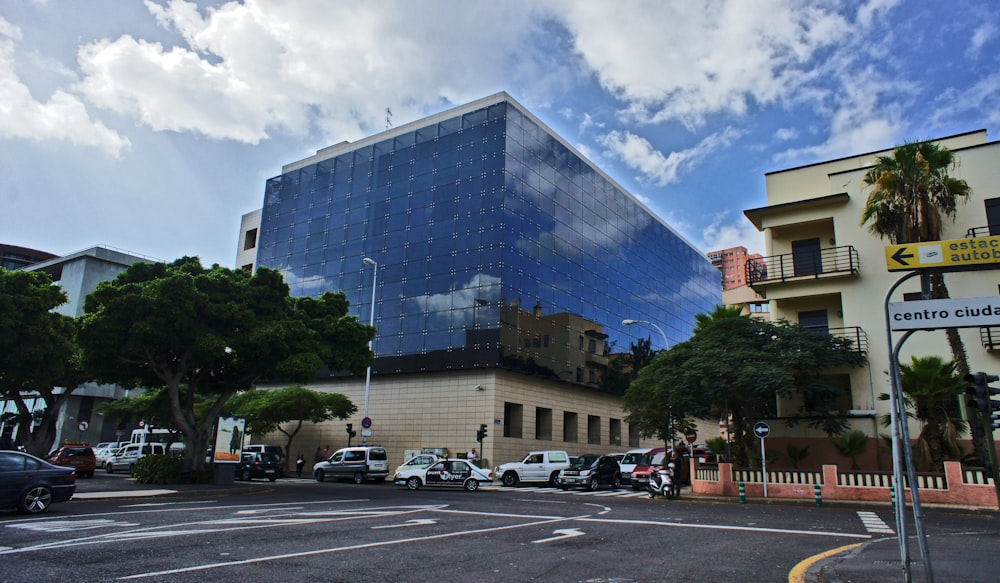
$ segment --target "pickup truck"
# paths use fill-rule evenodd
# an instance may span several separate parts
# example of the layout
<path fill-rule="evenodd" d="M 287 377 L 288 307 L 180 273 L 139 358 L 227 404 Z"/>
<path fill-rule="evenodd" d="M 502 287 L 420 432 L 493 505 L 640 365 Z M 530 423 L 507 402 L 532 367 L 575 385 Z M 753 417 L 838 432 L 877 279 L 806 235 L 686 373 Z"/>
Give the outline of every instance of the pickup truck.
<path fill-rule="evenodd" d="M 522 482 L 546 482 L 551 485 L 555 485 L 560 471 L 570 466 L 570 457 L 566 451 L 557 450 L 529 452 L 520 462 L 510 462 L 497 466 L 494 470 L 494 476 L 498 477 L 504 486 L 513 487 Z"/>

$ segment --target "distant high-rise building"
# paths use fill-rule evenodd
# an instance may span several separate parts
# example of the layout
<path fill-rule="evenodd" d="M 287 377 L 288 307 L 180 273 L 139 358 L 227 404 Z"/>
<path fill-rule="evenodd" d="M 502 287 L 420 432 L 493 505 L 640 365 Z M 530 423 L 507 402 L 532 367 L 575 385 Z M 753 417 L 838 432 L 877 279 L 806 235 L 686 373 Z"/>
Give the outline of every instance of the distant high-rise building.
<path fill-rule="evenodd" d="M 761 259 L 761 254 L 749 254 L 744 246 L 739 246 L 716 251 L 712 251 L 707 254 L 708 258 L 722 274 L 722 290 L 729 290 L 746 285 L 745 274 L 745 265 L 749 259 Z"/>

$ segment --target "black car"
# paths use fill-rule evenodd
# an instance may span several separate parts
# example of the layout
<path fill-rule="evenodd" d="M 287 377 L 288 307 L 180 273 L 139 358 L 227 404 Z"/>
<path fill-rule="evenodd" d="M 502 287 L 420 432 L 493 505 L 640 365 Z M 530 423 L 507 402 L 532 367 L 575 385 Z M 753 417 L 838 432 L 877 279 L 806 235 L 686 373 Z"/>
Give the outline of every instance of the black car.
<path fill-rule="evenodd" d="M 54 465 L 36 457 L 19 451 L 3 450 L 0 454 L 0 508 L 15 508 L 24 513 L 36 514 L 45 511 L 52 503 L 68 501 L 76 490 L 76 472 L 73 468 Z"/>
<path fill-rule="evenodd" d="M 255 478 L 265 478 L 273 482 L 281 475 L 281 470 L 280 459 L 276 454 L 270 453 L 261 453 L 243 452 L 240 463 L 235 470 L 235 476 L 244 481 L 249 481 Z"/>
<path fill-rule="evenodd" d="M 590 490 L 596 490 L 602 485 L 607 485 L 615 489 L 621 488 L 621 474 L 620 467 L 616 458 L 610 455 L 602 455 L 584 454 L 574 460 L 569 468 L 561 470 L 556 480 L 556 484 L 564 490 L 574 487 L 583 487 Z"/>

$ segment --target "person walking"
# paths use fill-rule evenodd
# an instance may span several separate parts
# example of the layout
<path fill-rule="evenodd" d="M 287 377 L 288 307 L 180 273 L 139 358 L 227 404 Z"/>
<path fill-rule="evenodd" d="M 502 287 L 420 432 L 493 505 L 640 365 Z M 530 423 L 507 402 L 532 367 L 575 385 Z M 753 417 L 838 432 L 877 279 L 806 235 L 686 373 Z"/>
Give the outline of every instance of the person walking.
<path fill-rule="evenodd" d="M 314 456 L 314 463 L 319 463 L 319 462 L 323 461 L 323 452 L 321 448 L 317 446 Z"/>
<path fill-rule="evenodd" d="M 299 452 L 296 462 L 296 473 L 298 478 L 301 478 L 303 473 L 305 462 L 304 454 L 301 452 Z"/>

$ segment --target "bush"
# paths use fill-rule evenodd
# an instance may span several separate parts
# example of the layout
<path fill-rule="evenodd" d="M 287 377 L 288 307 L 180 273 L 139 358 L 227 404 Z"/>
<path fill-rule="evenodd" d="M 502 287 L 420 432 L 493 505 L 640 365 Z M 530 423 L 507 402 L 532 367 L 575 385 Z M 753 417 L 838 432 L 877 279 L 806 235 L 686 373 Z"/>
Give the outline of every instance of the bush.
<path fill-rule="evenodd" d="M 151 455 L 138 460 L 134 467 L 133 476 L 136 483 L 151 484 L 187 484 L 191 483 L 200 484 L 212 483 L 214 479 L 214 464 L 208 464 L 201 470 L 186 473 L 182 471 L 182 457 L 167 455 Z"/>
<path fill-rule="evenodd" d="M 168 455 L 149 455 L 138 460 L 134 466 L 133 475 L 136 483 L 151 484 L 170 484 L 179 483 L 181 472 L 181 459 L 177 457 Z"/>

